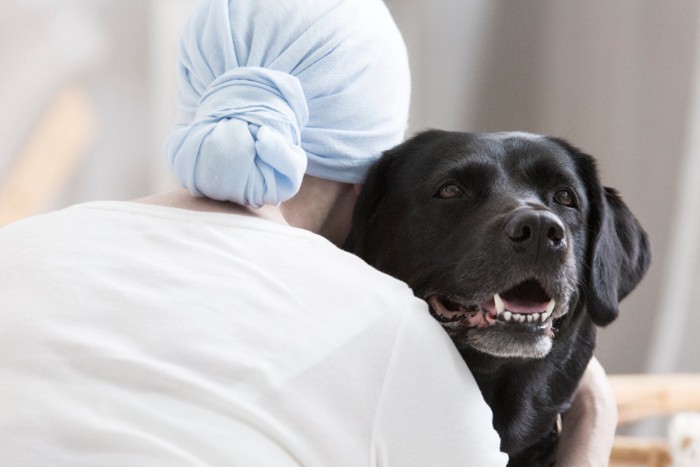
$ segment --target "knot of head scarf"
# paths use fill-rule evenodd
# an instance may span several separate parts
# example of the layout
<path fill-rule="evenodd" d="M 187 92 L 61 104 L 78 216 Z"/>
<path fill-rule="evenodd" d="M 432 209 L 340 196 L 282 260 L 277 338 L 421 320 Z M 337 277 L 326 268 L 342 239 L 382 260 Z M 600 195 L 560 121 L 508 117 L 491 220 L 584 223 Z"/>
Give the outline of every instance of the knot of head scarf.
<path fill-rule="evenodd" d="M 299 190 L 304 173 L 332 180 L 350 183 L 362 183 L 370 165 L 385 150 L 400 142 L 406 127 L 410 84 L 405 45 L 382 0 L 202 0 L 194 12 L 182 36 L 179 67 L 178 118 L 165 147 L 166 157 L 180 182 L 195 195 L 258 207 L 287 200 Z"/>
<path fill-rule="evenodd" d="M 295 194 L 302 180 L 307 163 L 306 155 L 300 147 L 301 131 L 308 119 L 308 110 L 299 80 L 287 73 L 256 67 L 245 67 L 230 70 L 214 80 L 201 97 L 192 123 L 173 132 L 167 146 L 177 157 L 173 159 L 175 173 L 181 176 L 181 182 L 195 194 L 217 199 L 235 200 L 256 207 L 266 204 L 274 204 Z"/>

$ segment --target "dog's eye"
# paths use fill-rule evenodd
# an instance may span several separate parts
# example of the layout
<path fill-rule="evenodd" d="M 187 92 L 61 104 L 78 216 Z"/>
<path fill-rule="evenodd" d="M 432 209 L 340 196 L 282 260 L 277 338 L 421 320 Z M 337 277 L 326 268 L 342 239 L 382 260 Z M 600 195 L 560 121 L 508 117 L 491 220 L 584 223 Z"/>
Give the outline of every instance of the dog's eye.
<path fill-rule="evenodd" d="M 437 195 L 439 198 L 446 199 L 461 197 L 464 193 L 464 192 L 459 186 L 454 183 L 448 183 L 439 188 Z"/>
<path fill-rule="evenodd" d="M 577 202 L 576 197 L 572 190 L 568 189 L 562 189 L 557 191 L 554 196 L 554 200 L 561 205 L 567 207 L 577 207 Z"/>

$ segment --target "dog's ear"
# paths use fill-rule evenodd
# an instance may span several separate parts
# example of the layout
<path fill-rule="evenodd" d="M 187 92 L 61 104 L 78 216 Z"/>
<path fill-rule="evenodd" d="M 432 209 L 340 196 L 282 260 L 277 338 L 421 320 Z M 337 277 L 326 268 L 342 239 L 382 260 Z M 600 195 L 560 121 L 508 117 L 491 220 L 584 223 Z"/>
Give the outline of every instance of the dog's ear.
<path fill-rule="evenodd" d="M 344 250 L 354 253 L 368 261 L 369 250 L 367 240 L 385 198 L 391 172 L 391 165 L 396 156 L 397 148 L 384 152 L 382 157 L 371 168 L 365 183 L 359 196 L 354 210 L 351 230 L 343 245 Z"/>
<path fill-rule="evenodd" d="M 374 255 L 383 247 L 375 242 L 379 237 L 388 241 L 393 238 L 392 231 L 394 226 L 387 217 L 382 217 L 383 222 L 378 222 L 378 216 L 382 213 L 384 202 L 388 196 L 396 166 L 396 161 L 405 155 L 420 153 L 449 132 L 441 130 L 431 129 L 419 133 L 395 147 L 384 152 L 379 161 L 374 164 L 369 173 L 354 210 L 351 230 L 343 245 L 344 250 L 354 253 L 363 258 L 368 262 L 374 263 Z M 398 213 L 385 213 L 381 215 L 392 217 Z M 383 228 L 390 231 L 381 232 Z"/>
<path fill-rule="evenodd" d="M 396 179 L 395 173 L 400 170 L 399 160 L 407 156 L 418 156 L 424 151 L 430 151 L 431 146 L 451 133 L 441 130 L 430 129 L 417 134 L 395 147 L 384 152 L 379 161 L 374 164 L 369 173 L 354 210 L 352 225 L 349 235 L 343 245 L 343 249 L 356 254 L 375 266 L 381 268 L 379 257 L 386 256 L 387 248 L 387 242 L 391 242 L 396 233 L 396 226 L 402 216 L 401 212 L 387 211 L 384 207 L 388 198 L 391 194 Z"/>
<path fill-rule="evenodd" d="M 618 316 L 618 305 L 636 286 L 647 271 L 651 258 L 650 244 L 646 234 L 615 190 L 606 187 L 601 189 L 595 207 L 591 211 L 591 217 L 596 216 L 598 228 L 592 230 L 588 255 L 589 275 L 586 292 L 588 312 L 594 323 L 600 326 L 606 326 Z"/>
<path fill-rule="evenodd" d="M 651 258 L 651 249 L 647 235 L 631 212 L 614 189 L 603 187 L 599 180 L 594 159 L 570 146 L 566 145 L 576 161 L 579 173 L 585 184 L 589 201 L 588 236 L 588 248 L 586 254 L 587 275 L 583 295 L 590 317 L 596 325 L 605 326 L 617 318 L 619 302 L 633 290 L 647 271 Z"/>

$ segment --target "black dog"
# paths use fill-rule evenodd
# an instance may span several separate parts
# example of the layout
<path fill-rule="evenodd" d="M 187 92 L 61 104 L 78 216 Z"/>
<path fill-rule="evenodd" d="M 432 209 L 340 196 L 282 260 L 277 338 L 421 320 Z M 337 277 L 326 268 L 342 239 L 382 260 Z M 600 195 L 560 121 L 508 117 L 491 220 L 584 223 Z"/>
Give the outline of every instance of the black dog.
<path fill-rule="evenodd" d="M 510 457 L 509 465 L 552 465 L 557 438 L 556 420 L 567 408 L 592 354 L 595 341 L 595 325 L 604 326 L 616 319 L 619 303 L 639 282 L 649 266 L 650 248 L 646 234 L 614 190 L 601 186 L 593 159 L 560 139 L 522 133 L 470 134 L 430 130 L 385 153 L 371 171 L 355 210 L 352 229 L 345 246 L 375 267 L 408 283 L 417 296 L 427 300 L 432 314 L 448 332 L 469 367 L 494 415 L 494 426 L 502 439 L 502 448 Z"/>

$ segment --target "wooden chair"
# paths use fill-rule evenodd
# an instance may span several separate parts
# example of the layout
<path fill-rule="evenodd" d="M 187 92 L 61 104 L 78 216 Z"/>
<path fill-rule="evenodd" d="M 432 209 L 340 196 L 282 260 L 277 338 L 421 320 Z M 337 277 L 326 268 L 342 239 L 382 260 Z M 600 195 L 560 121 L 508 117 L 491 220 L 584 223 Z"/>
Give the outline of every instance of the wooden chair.
<path fill-rule="evenodd" d="M 56 195 L 68 182 L 71 175 L 87 153 L 90 145 L 94 139 L 96 124 L 93 108 L 84 90 L 76 86 L 68 86 L 60 91 L 52 101 L 38 122 L 24 147 L 12 161 L 8 171 L 0 179 L 0 227 L 25 217 L 38 213 L 52 197 Z"/>
<path fill-rule="evenodd" d="M 653 416 L 672 415 L 676 413 L 700 411 L 700 375 L 690 374 L 682 374 L 660 375 L 647 374 L 643 375 L 609 375 L 618 406 L 618 425 L 623 425 Z M 615 440 L 610 460 L 610 466 L 642 466 L 659 467 L 671 465 L 671 457 L 668 444 L 665 438 L 643 438 L 618 436 Z"/>

